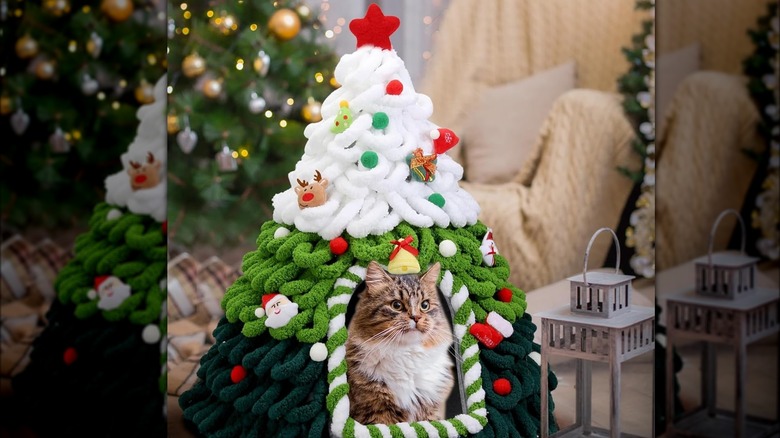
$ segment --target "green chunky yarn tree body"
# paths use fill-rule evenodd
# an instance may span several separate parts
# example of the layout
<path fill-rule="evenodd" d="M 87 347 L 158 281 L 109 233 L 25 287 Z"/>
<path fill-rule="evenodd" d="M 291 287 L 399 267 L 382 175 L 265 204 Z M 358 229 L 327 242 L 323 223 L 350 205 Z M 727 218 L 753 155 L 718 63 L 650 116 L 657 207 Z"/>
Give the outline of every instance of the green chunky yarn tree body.
<path fill-rule="evenodd" d="M 484 265 L 480 242 L 489 229 L 481 223 L 460 228 L 421 228 L 402 223 L 389 233 L 361 238 L 342 235 L 348 244 L 347 250 L 338 256 L 331 251 L 330 242 L 315 234 L 284 226 L 289 232 L 278 233 L 282 225 L 270 220 L 262 226 L 256 250 L 244 256 L 241 277 L 228 289 L 222 302 L 226 315 L 215 330 L 216 344 L 202 357 L 198 383 L 179 398 L 185 418 L 198 432 L 207 436 L 234 437 L 258 436 L 315 437 L 329 436 L 338 416 L 339 405 L 347 398 L 346 362 L 338 352 L 346 342 L 347 334 L 344 318 L 353 293 L 360 290 L 366 265 L 373 259 L 385 264 L 394 247 L 392 240 L 411 235 L 422 267 L 441 262 L 440 288 L 455 309 L 454 320 L 456 335 L 460 340 L 463 376 L 479 372 L 473 382 L 464 388 L 469 401 L 466 415 L 477 421 L 470 423 L 459 417 L 422 424 L 409 424 L 416 436 L 472 436 L 487 437 L 536 436 L 539 430 L 540 410 L 540 366 L 527 355 L 541 350 L 532 340 L 536 328 L 527 312 L 524 292 L 508 282 L 509 270 L 507 261 L 498 254 L 492 267 Z M 265 327 L 266 316 L 257 317 L 255 311 L 261 304 L 262 294 L 279 292 L 299 305 L 299 313 L 282 328 Z M 483 322 L 491 310 L 512 323 L 515 332 L 490 351 L 467 331 L 473 322 Z M 310 358 L 311 344 L 323 342 L 328 350 L 328 360 L 319 363 Z M 342 436 L 360 436 L 358 425 L 350 417 L 337 429 Z M 493 382 L 501 377 L 511 382 L 511 392 L 501 396 L 493 390 Z M 439 251 L 439 244 L 445 240 L 453 241 L 458 249 L 454 255 L 445 258 Z M 246 376 L 235 384 L 230 374 L 239 364 L 246 372 Z M 399 425 L 385 425 L 392 436 L 410 436 Z M 504 287 L 512 292 L 511 302 L 503 302 L 494 296 Z M 366 425 L 368 436 L 383 436 L 379 426 Z M 551 372 L 549 383 L 552 390 L 558 383 Z M 558 429 L 551 419 L 551 430 Z"/>
<path fill-rule="evenodd" d="M 166 432 L 163 406 L 166 375 L 162 371 L 165 358 L 161 353 L 160 339 L 166 335 L 163 301 L 165 297 L 164 285 L 167 251 L 167 242 L 160 223 L 147 216 L 134 214 L 125 209 L 102 203 L 95 207 L 88 232 L 78 237 L 74 249 L 74 257 L 60 272 L 55 282 L 57 297 L 47 315 L 48 325 L 34 342 L 29 365 L 13 381 L 15 395 L 28 420 L 44 436 L 109 436 L 113 437 L 164 436 Z M 96 277 L 112 274 L 131 287 L 132 294 L 115 309 L 103 310 L 88 295 Z"/>

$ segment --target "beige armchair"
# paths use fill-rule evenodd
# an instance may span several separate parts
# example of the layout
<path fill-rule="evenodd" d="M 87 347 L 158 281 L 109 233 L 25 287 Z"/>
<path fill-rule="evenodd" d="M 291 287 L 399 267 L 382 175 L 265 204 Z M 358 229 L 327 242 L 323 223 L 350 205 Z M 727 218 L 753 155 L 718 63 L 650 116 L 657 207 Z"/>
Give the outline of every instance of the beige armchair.
<path fill-rule="evenodd" d="M 442 21 L 433 58 L 430 62 L 422 89 L 434 101 L 434 123 L 454 129 L 462 138 L 461 146 L 452 151 L 453 157 L 464 165 L 466 177 L 463 187 L 474 195 L 482 209 L 480 219 L 493 229 L 499 252 L 507 257 L 512 267 L 511 282 L 526 290 L 532 290 L 582 270 L 582 259 L 588 238 L 599 226 L 617 227 L 633 185 L 632 181 L 617 171 L 619 165 L 638 170 L 642 163 L 629 146 L 634 134 L 621 106 L 621 97 L 616 91 L 617 79 L 630 68 L 620 48 L 631 45 L 631 36 L 641 31 L 641 21 L 649 16 L 646 11 L 636 11 L 632 1 L 607 1 L 573 2 L 565 0 L 499 0 L 488 2 L 453 0 Z M 480 116 L 472 111 L 481 95 L 497 86 L 531 77 L 572 60 L 576 63 L 576 89 L 564 92 L 552 104 L 535 135 L 536 139 L 514 178 L 501 183 L 474 183 L 473 176 L 478 172 L 469 161 L 469 147 L 476 147 L 470 139 L 469 119 Z M 611 241 L 599 239 L 591 251 L 591 265 L 595 267 L 605 260 Z M 520 112 L 510 111 L 502 115 L 507 125 L 517 123 Z M 511 152 L 495 155 L 494 160 L 511 160 L 515 154 Z"/>

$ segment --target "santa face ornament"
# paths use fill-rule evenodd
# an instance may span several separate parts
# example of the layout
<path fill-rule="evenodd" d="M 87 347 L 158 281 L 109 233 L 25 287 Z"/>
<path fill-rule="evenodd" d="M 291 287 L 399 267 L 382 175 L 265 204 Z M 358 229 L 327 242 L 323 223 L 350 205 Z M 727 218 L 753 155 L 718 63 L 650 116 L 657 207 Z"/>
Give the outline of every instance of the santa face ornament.
<path fill-rule="evenodd" d="M 270 294 L 263 297 L 265 313 L 267 317 L 265 325 L 270 328 L 279 328 L 285 326 L 292 318 L 298 314 L 298 304 L 291 301 L 284 295 L 280 294 Z"/>
<path fill-rule="evenodd" d="M 112 276 L 100 276 L 95 279 L 95 287 L 87 293 L 90 299 L 98 299 L 97 307 L 102 310 L 112 310 L 118 308 L 131 294 L 131 290 L 130 286 L 122 282 L 118 277 Z"/>

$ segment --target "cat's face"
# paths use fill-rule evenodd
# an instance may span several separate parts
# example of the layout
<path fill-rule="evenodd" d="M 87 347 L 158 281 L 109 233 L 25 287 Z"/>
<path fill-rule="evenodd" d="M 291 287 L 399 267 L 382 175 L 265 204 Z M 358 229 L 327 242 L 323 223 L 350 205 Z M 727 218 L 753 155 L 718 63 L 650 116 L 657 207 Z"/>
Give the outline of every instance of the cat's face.
<path fill-rule="evenodd" d="M 424 274 L 419 277 L 412 275 L 390 275 L 377 263 L 373 261 L 368 264 L 366 276 L 366 289 L 360 298 L 350 330 L 357 331 L 358 336 L 368 343 L 399 344 L 421 343 L 425 347 L 431 347 L 444 342 L 451 343 L 452 337 L 442 304 L 439 299 L 436 283 L 440 270 L 440 264 L 436 263 Z"/>

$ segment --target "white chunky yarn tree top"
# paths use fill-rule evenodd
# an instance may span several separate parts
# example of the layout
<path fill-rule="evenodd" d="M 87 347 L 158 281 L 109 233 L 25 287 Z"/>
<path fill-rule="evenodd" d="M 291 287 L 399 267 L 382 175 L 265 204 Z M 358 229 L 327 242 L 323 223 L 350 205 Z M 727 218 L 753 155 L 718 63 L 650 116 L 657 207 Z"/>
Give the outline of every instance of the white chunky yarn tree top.
<path fill-rule="evenodd" d="M 167 211 L 167 191 L 166 174 L 167 152 L 166 109 L 167 95 L 166 96 L 167 76 L 163 75 L 154 86 L 154 103 L 143 105 L 137 110 L 137 117 L 140 122 L 134 139 L 128 147 L 128 151 L 121 155 L 123 169 L 105 179 L 105 186 L 107 191 L 105 201 L 110 204 L 122 207 L 127 207 L 133 213 L 152 216 L 158 222 L 166 221 Z M 130 160 L 143 163 L 150 152 L 154 155 L 154 159 L 162 164 L 160 174 L 161 181 L 156 187 L 133 191 L 127 171 L 130 167 Z"/>
<path fill-rule="evenodd" d="M 419 227 L 460 227 L 476 223 L 479 212 L 478 203 L 457 184 L 463 176 L 463 168 L 446 154 L 438 155 L 435 181 L 419 182 L 409 178 L 410 170 L 405 158 L 419 147 L 426 156 L 434 153 L 431 131 L 439 128 L 428 120 L 433 110 L 432 101 L 425 95 L 416 93 L 405 65 L 394 50 L 385 50 L 371 46 L 364 46 L 342 57 L 335 70 L 335 78 L 342 86 L 331 94 L 322 104 L 322 121 L 308 125 L 304 132 L 308 139 L 303 156 L 288 176 L 291 188 L 273 197 L 274 220 L 307 232 L 315 232 L 325 239 L 332 239 L 345 232 L 356 238 L 387 233 L 403 221 Z M 310 181 L 317 170 L 329 181 L 327 202 L 319 207 L 300 208 L 294 188 L 298 179 Z M 331 130 L 342 100 L 347 101 L 353 114 L 352 125 L 342 133 L 334 134 Z M 361 154 L 373 150 L 379 157 L 376 167 L 369 169 L 360 164 Z M 387 114 L 390 123 L 383 130 L 372 127 L 373 114 L 380 111 Z M 387 94 L 386 86 L 392 79 L 403 83 L 403 91 L 398 95 Z M 446 200 L 442 208 L 427 199 L 436 192 Z"/>

